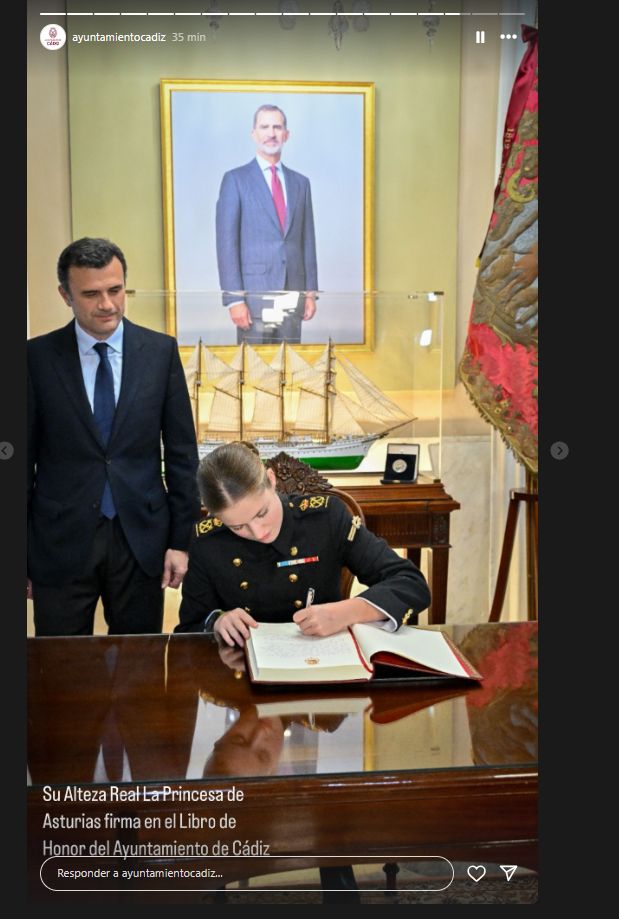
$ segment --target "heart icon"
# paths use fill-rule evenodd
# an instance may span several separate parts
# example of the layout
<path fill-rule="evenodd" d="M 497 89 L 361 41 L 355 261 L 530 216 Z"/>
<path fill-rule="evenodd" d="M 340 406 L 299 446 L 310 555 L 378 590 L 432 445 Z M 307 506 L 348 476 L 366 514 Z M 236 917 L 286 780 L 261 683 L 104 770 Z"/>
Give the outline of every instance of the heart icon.
<path fill-rule="evenodd" d="M 467 873 L 472 880 L 476 883 L 480 881 L 484 877 L 486 873 L 486 868 L 482 865 L 472 865 L 467 868 Z"/>

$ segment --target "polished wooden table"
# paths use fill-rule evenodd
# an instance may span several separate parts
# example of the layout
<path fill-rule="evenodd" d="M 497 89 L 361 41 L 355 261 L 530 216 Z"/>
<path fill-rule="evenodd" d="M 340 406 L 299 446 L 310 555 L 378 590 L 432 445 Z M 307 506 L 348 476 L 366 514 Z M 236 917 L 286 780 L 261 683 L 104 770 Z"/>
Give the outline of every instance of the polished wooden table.
<path fill-rule="evenodd" d="M 408 557 L 419 566 L 422 547 L 429 549 L 428 562 L 428 579 L 433 601 L 428 612 L 428 623 L 443 624 L 446 620 L 447 585 L 448 579 L 450 513 L 460 508 L 460 504 L 447 494 L 441 481 L 421 474 L 415 484 L 381 484 L 379 475 L 342 473 L 329 473 L 328 477 L 333 486 L 347 491 L 362 508 L 368 529 L 385 539 L 391 547 L 406 549 Z"/>
<path fill-rule="evenodd" d="M 294 691 L 252 686 L 236 661 L 223 662 L 215 642 L 203 635 L 49 638 L 28 639 L 28 771 L 29 886 L 33 898 L 59 897 L 48 890 L 119 890 L 111 878 L 78 881 L 64 871 L 182 865 L 212 869 L 219 877 L 165 881 L 125 881 L 125 890 L 180 889 L 212 889 L 232 880 L 300 866 L 395 861 L 420 856 L 536 867 L 537 850 L 537 622 L 454 625 L 445 629 L 486 679 L 479 685 L 448 684 L 412 687 L 401 683 L 331 685 Z"/>

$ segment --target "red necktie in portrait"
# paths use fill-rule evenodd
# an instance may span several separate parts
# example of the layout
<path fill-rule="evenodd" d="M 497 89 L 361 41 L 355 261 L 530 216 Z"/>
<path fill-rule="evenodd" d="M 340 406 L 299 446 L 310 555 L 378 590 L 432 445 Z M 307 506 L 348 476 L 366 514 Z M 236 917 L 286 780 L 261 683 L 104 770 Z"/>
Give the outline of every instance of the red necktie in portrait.
<path fill-rule="evenodd" d="M 286 220 L 286 206 L 282 186 L 277 171 L 276 167 L 273 163 L 270 167 L 272 173 L 271 182 L 271 189 L 273 198 L 281 227 L 284 231 Z"/>

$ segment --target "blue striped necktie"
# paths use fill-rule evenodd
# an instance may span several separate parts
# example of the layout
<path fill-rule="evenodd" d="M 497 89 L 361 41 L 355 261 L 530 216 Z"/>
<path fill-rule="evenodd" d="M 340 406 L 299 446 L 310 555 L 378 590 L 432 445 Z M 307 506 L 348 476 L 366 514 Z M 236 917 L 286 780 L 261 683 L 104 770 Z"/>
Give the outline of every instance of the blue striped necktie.
<path fill-rule="evenodd" d="M 104 342 L 100 342 L 93 346 L 100 357 L 95 379 L 93 411 L 95 421 L 99 429 L 103 442 L 107 446 L 111 433 L 115 411 L 115 403 L 113 374 L 108 355 L 108 345 Z M 111 519 L 117 515 L 112 496 L 109 481 L 107 477 L 101 501 L 100 509 L 103 515 Z"/>

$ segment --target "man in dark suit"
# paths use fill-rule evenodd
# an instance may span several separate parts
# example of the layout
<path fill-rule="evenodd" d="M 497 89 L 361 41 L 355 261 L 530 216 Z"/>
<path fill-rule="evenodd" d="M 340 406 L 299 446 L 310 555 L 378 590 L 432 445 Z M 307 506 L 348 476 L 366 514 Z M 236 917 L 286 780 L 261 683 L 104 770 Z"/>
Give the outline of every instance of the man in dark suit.
<path fill-rule="evenodd" d="M 257 156 L 249 163 L 224 174 L 216 207 L 216 242 L 220 284 L 224 294 L 223 301 L 237 330 L 238 342 L 266 343 L 283 341 L 300 342 L 302 321 L 310 320 L 316 312 L 316 292 L 318 285 L 314 223 L 309 179 L 281 164 L 282 149 L 289 136 L 285 114 L 275 105 L 263 105 L 255 113 L 252 136 L 257 148 Z M 282 302 L 273 296 L 284 291 L 298 292 L 287 300 L 282 318 L 276 314 Z"/>
<path fill-rule="evenodd" d="M 189 397 L 176 341 L 172 337 L 132 324 L 125 316 L 126 260 L 118 246 L 102 239 L 84 238 L 70 244 L 60 255 L 57 268 L 60 294 L 75 315 L 66 327 L 28 341 L 28 595 L 33 598 L 36 635 L 92 634 L 95 608 L 100 597 L 110 634 L 161 632 L 163 613 L 163 587 L 178 587 L 185 573 L 192 522 L 200 515 L 195 475 L 198 461 L 196 440 Z"/>

